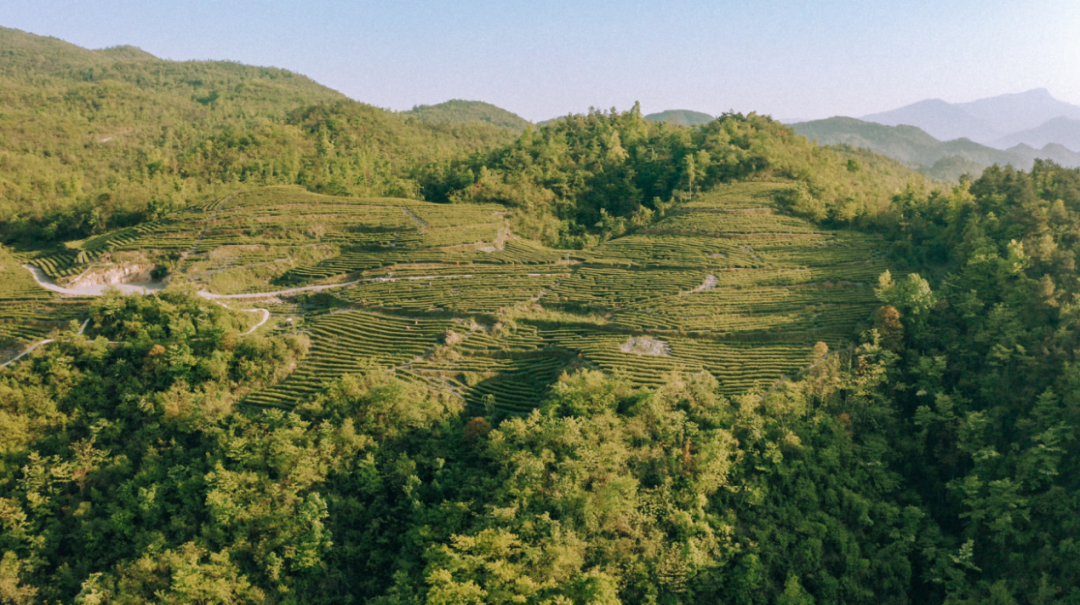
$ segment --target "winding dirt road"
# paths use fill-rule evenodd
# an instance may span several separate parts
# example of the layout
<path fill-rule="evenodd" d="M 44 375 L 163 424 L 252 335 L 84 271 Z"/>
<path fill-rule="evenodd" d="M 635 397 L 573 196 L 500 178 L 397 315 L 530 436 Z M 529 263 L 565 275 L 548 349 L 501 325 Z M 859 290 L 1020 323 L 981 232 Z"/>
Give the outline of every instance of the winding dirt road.
<path fill-rule="evenodd" d="M 197 294 L 226 308 L 232 309 L 220 301 L 224 299 L 255 299 L 279 296 L 287 296 L 309 291 L 314 292 L 345 287 L 364 282 L 385 282 L 463 278 L 474 277 L 470 274 L 450 275 L 364 278 L 344 283 L 306 286 L 267 292 L 232 294 L 217 294 L 202 289 Z M 48 290 L 67 296 L 102 296 L 109 288 L 114 288 L 126 294 L 147 294 L 165 289 L 166 284 L 159 282 L 108 284 L 99 284 L 74 288 L 68 288 L 58 285 L 39 268 L 25 263 L 23 267 L 29 271 L 38 285 Z M 250 335 L 270 320 L 271 312 L 266 308 L 238 309 L 247 312 L 261 312 L 263 317 L 255 325 L 241 335 Z M 0 365 L 0 368 L 6 367 L 30 353 L 39 347 L 51 343 L 54 339 L 44 339 L 33 344 L 12 359 Z M 80 328 L 79 335 L 84 331 L 89 320 Z"/>
<path fill-rule="evenodd" d="M 41 346 L 55 341 L 52 339 L 45 339 L 36 343 L 35 343 L 19 354 L 15 357 L 8 361 L 0 364 L 0 368 L 6 367 L 32 352 L 32 351 Z M 85 330 L 90 319 L 86 319 L 77 334 L 81 335 Z"/>
<path fill-rule="evenodd" d="M 150 282 L 119 284 L 98 284 L 73 288 L 66 288 L 58 285 L 39 268 L 28 264 L 21 265 L 30 272 L 38 285 L 51 291 L 70 296 L 101 296 L 110 288 L 115 288 L 125 293 L 137 293 L 144 294 L 163 289 L 166 284 L 159 282 Z"/>
<path fill-rule="evenodd" d="M 110 288 L 115 288 L 127 294 L 146 294 L 164 289 L 166 284 L 159 282 L 120 284 L 100 284 L 75 288 L 66 288 L 58 285 L 52 280 L 40 269 L 31 265 L 25 264 L 21 265 L 30 272 L 38 285 L 48 290 L 69 296 L 101 296 Z M 214 299 L 219 298 L 248 298 L 270 296 L 278 293 L 269 293 L 250 295 L 218 295 L 200 290 L 199 295 L 216 303 L 226 308 L 232 308 Z M 39 347 L 54 342 L 54 339 L 45 339 L 34 343 L 13 358 L 1 364 L 0 368 L 6 367 L 26 356 Z M 241 335 L 245 336 L 253 334 L 257 329 L 265 324 L 271 317 L 270 310 L 263 308 L 243 309 L 241 311 L 262 313 L 262 319 Z M 89 322 L 89 318 L 83 322 L 78 334 L 83 334 Z"/>

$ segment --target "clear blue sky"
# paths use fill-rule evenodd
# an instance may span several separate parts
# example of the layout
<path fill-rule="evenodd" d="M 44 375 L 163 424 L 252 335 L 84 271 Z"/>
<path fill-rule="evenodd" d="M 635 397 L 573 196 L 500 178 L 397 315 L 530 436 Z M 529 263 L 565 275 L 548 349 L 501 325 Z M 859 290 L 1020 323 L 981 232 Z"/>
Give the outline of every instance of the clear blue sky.
<path fill-rule="evenodd" d="M 845 1 L 741 0 L 737 2 L 537 1 L 355 1 L 309 0 L 305 2 L 238 0 L 1 0 L 0 25 L 57 37 L 90 49 L 129 43 L 167 59 L 225 59 L 286 68 L 309 76 L 356 99 L 395 110 L 457 98 L 488 101 L 536 121 L 593 107 L 626 109 L 637 99 L 646 113 L 682 107 L 716 114 L 728 110 L 763 112 L 781 118 L 862 115 L 933 97 L 958 102 L 1045 86 L 1060 100 L 1080 104 L 1080 0 L 879 0 Z"/>

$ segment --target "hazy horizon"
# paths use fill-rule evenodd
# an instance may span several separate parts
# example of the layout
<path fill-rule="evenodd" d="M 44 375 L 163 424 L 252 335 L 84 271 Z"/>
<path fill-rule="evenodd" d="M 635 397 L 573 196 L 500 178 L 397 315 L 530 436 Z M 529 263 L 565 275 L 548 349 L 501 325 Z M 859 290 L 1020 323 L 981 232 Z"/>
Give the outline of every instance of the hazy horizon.
<path fill-rule="evenodd" d="M 1025 3 L 961 1 L 945 7 L 910 0 L 873 6 L 847 6 L 839 2 L 801 3 L 783 0 L 766 5 L 723 7 L 688 1 L 666 4 L 595 2 L 518 6 L 475 0 L 460 2 L 347 3 L 323 0 L 300 6 L 291 3 L 242 1 L 223 6 L 204 0 L 155 5 L 119 0 L 97 2 L 9 0 L 0 25 L 61 39 L 90 49 L 130 44 L 167 60 L 215 59 L 285 68 L 306 75 L 357 100 L 397 111 L 457 99 L 487 101 L 535 122 L 594 107 L 626 109 L 639 100 L 645 113 L 684 108 L 716 115 L 728 110 L 755 111 L 782 119 L 818 119 L 836 115 L 863 116 L 935 97 L 954 103 L 1045 87 L 1061 101 L 1080 104 L 1080 39 L 1071 34 L 1080 27 L 1080 4 L 1054 0 Z"/>

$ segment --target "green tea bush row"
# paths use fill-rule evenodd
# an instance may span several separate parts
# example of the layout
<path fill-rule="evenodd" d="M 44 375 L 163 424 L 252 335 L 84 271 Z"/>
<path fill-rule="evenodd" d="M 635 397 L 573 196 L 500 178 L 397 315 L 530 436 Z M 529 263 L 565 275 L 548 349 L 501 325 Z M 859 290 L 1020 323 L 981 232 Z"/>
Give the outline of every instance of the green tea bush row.
<path fill-rule="evenodd" d="M 321 316 L 307 323 L 312 342 L 311 350 L 298 369 L 280 384 L 249 396 L 245 401 L 252 404 L 267 406 L 290 406 L 315 392 L 326 382 L 346 373 L 362 371 L 370 364 L 385 366 L 399 365 L 425 353 L 436 345 L 437 337 L 450 327 L 451 322 L 444 320 L 418 320 L 380 315 L 361 311 L 348 311 Z"/>

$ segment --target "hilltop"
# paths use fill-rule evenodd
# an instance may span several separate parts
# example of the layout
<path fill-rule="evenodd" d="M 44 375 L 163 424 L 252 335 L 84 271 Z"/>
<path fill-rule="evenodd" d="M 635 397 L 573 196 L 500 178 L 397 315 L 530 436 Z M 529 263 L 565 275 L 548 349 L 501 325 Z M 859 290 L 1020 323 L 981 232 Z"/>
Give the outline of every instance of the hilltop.
<path fill-rule="evenodd" d="M 688 110 L 668 110 L 661 112 L 644 115 L 645 120 L 659 122 L 667 122 L 683 126 L 691 126 L 704 124 L 711 121 L 715 118 L 708 114 L 700 112 Z"/>
<path fill-rule="evenodd" d="M 56 40 L 7 29 L 0 31 L 6 93 L 0 100 L 0 150 L 8 155 L 0 171 L 0 239 L 46 246 L 60 236 L 81 238 L 119 227 L 132 227 L 197 202 L 226 194 L 238 185 L 299 185 L 313 192 L 360 196 L 394 196 L 443 202 L 485 200 L 514 207 L 517 230 L 544 243 L 578 247 L 597 240 L 598 233 L 615 231 L 636 212 L 654 212 L 677 193 L 755 174 L 796 175 L 807 162 L 825 167 L 832 152 L 797 153 L 779 125 L 755 117 L 749 128 L 762 131 L 773 150 L 760 149 L 738 138 L 740 119 L 708 122 L 686 142 L 674 124 L 645 121 L 637 109 L 617 119 L 571 115 L 516 141 L 513 131 L 481 120 L 427 120 L 442 115 L 501 115 L 492 106 L 457 101 L 404 116 L 356 102 L 289 71 L 223 62 L 170 62 L 127 47 L 93 52 Z M 858 180 L 843 220 L 882 206 L 910 178 L 870 157 L 852 160 L 882 167 L 882 180 L 874 181 L 877 171 L 807 175 L 807 185 L 822 207 L 832 204 L 839 182 Z M 515 147 L 550 167 L 543 175 L 514 163 Z M 556 137 L 570 137 L 574 142 L 567 148 L 552 147 Z M 653 156 L 642 156 L 635 149 L 651 145 Z M 774 150 L 778 161 L 766 159 Z"/>
<path fill-rule="evenodd" d="M 157 104 L 167 104 L 172 111 L 187 109 L 185 101 L 192 101 L 205 106 L 220 101 L 219 106 L 227 106 L 232 102 L 258 112 L 277 110 L 284 114 L 290 104 L 341 101 L 347 99 L 343 94 L 323 86 L 304 76 L 276 68 L 250 66 L 228 61 L 190 61 L 178 62 L 159 59 L 138 48 L 125 45 L 92 51 L 57 39 L 0 27 L 0 56 L 4 57 L 0 70 L 8 91 L 3 100 L 9 104 L 29 101 L 25 97 L 28 87 L 54 100 L 65 93 L 76 94 L 102 90 L 98 86 L 108 83 L 117 87 L 107 91 L 122 96 L 140 91 Z"/>
<path fill-rule="evenodd" d="M 474 121 L 487 123 L 519 133 L 525 130 L 531 123 L 513 113 L 491 104 L 477 101 L 451 100 L 435 105 L 419 105 L 408 111 L 402 112 L 402 115 L 412 116 L 422 121 L 436 123 L 460 124 Z"/>

